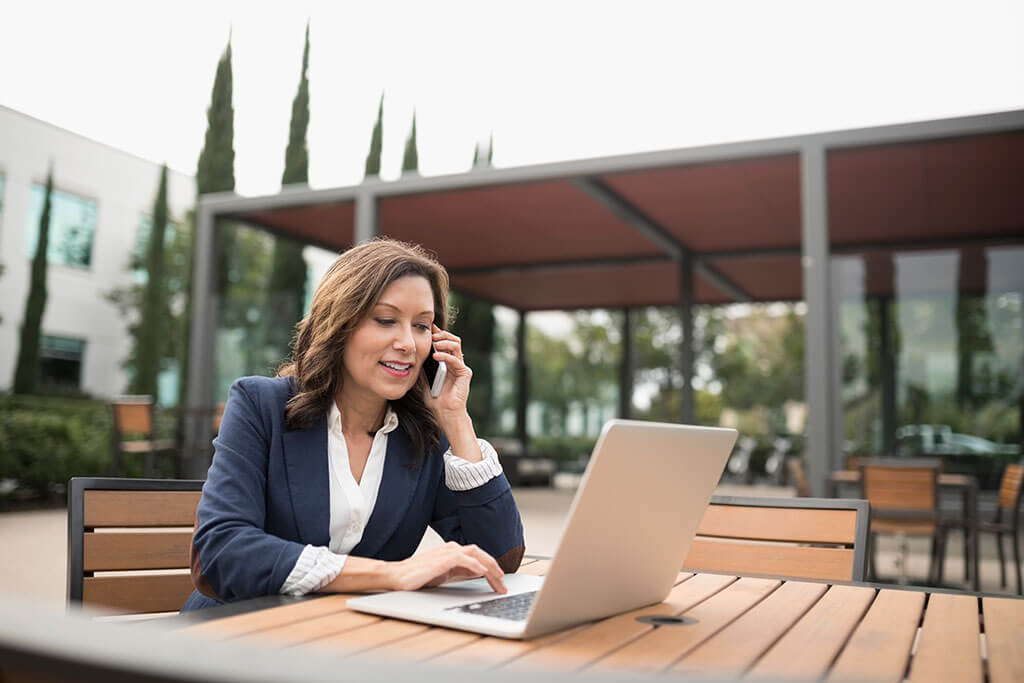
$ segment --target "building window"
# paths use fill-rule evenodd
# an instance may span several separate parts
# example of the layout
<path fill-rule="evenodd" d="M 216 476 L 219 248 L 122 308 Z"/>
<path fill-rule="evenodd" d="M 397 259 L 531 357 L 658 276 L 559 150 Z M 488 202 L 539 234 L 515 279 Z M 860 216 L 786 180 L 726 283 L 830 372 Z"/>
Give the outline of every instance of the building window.
<path fill-rule="evenodd" d="M 49 390 L 63 390 L 80 388 L 82 360 L 84 355 L 85 341 L 80 339 L 43 335 L 40 346 L 40 387 Z"/>
<path fill-rule="evenodd" d="M 52 196 L 47 254 L 48 263 L 55 265 L 68 265 L 87 268 L 91 265 L 91 255 L 96 224 L 96 201 L 54 190 Z M 30 259 L 34 257 L 38 241 L 38 232 L 45 194 L 45 186 L 33 184 L 31 188 L 27 230 L 27 255 Z"/>

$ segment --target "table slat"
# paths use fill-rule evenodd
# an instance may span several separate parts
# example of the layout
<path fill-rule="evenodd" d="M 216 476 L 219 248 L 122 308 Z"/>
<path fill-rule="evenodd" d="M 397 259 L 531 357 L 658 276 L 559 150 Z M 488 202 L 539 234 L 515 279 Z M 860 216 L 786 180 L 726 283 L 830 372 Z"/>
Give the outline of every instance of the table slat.
<path fill-rule="evenodd" d="M 852 586 L 832 586 L 825 594 L 755 665 L 749 672 L 749 677 L 788 680 L 822 677 L 875 597 L 875 589 Z"/>
<path fill-rule="evenodd" d="M 538 560 L 527 565 L 520 567 L 517 573 L 529 575 L 545 576 L 551 564 L 551 560 Z"/>
<path fill-rule="evenodd" d="M 347 600 L 353 596 L 339 594 L 278 607 L 241 614 L 203 622 L 185 627 L 182 632 L 200 634 L 211 640 L 231 638 L 306 620 L 333 613 L 345 611 Z"/>
<path fill-rule="evenodd" d="M 862 621 L 839 656 L 828 677 L 828 681 L 873 681 L 899 683 L 904 677 L 926 597 L 923 592 L 882 589 L 879 593 Z"/>
<path fill-rule="evenodd" d="M 492 637 L 485 637 L 478 642 L 446 653 L 431 662 L 447 666 L 462 668 L 484 669 L 497 667 L 523 656 L 529 652 L 552 644 L 567 637 L 577 631 L 591 627 L 583 624 L 573 629 L 568 629 L 539 638 L 524 641 Z M 676 586 L 691 578 L 693 574 L 684 572 L 677 575 Z"/>
<path fill-rule="evenodd" d="M 917 651 L 911 663 L 909 683 L 944 681 L 956 681 L 960 683 L 981 683 L 983 676 L 980 648 L 980 630 L 978 612 L 978 598 L 966 595 L 931 594 L 927 603 Z"/>
<path fill-rule="evenodd" d="M 284 647 L 292 646 L 374 624 L 381 621 L 380 617 L 346 609 L 340 611 L 260 631 L 250 634 L 253 639 L 259 639 L 262 644 L 269 644 Z"/>
<path fill-rule="evenodd" d="M 442 654 L 450 650 L 481 640 L 482 636 L 472 633 L 442 628 L 431 628 L 423 632 L 384 645 L 364 653 L 363 656 L 371 656 L 376 659 L 396 659 L 408 661 L 423 661 Z"/>
<path fill-rule="evenodd" d="M 613 649 L 637 637 L 653 630 L 653 626 L 636 621 L 636 616 L 655 615 L 676 615 L 715 594 L 736 580 L 734 576 L 705 574 L 696 576 L 674 587 L 664 602 L 610 618 L 585 627 L 573 635 L 548 646 L 530 652 L 524 656 L 511 662 L 506 668 L 515 670 L 540 669 L 572 670 L 587 666 Z"/>
<path fill-rule="evenodd" d="M 427 625 L 396 620 L 383 619 L 371 625 L 303 643 L 298 647 L 305 648 L 314 648 L 320 651 L 329 651 L 335 654 L 355 654 L 422 633 L 430 629 Z"/>
<path fill-rule="evenodd" d="M 1007 683 L 1024 681 L 1024 600 L 1017 600 L 994 598 L 983 598 L 982 602 L 988 658 L 990 683 Z"/>
<path fill-rule="evenodd" d="M 515 640 L 493 637 L 485 637 L 480 640 L 445 653 L 434 659 L 430 660 L 430 664 L 455 668 L 479 670 L 495 668 L 512 661 L 534 650 L 545 647 L 590 627 L 586 624 L 530 640 Z"/>
<path fill-rule="evenodd" d="M 796 582 L 788 582 L 716 635 L 696 648 L 673 667 L 674 672 L 738 677 L 746 670 L 802 617 L 821 597 L 826 591 L 828 585 Z"/>
<path fill-rule="evenodd" d="M 623 670 L 649 672 L 663 670 L 691 651 L 762 600 L 781 585 L 781 581 L 769 579 L 741 578 L 683 612 L 683 616 L 695 619 L 696 623 L 673 626 L 664 626 L 651 630 L 619 650 L 597 663 L 596 668 L 604 670 Z M 690 583 L 698 578 L 711 577 L 716 575 L 697 575 Z"/>

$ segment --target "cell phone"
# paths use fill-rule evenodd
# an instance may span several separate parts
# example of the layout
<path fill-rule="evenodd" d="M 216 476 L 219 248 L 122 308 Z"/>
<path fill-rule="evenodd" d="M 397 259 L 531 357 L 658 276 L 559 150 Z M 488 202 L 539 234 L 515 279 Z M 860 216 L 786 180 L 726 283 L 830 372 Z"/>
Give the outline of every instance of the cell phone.
<path fill-rule="evenodd" d="M 447 372 L 446 364 L 443 361 L 439 362 L 432 357 L 436 350 L 432 343 L 430 352 L 424 363 L 423 367 L 430 389 L 430 395 L 435 398 L 439 396 L 445 380 Z"/>

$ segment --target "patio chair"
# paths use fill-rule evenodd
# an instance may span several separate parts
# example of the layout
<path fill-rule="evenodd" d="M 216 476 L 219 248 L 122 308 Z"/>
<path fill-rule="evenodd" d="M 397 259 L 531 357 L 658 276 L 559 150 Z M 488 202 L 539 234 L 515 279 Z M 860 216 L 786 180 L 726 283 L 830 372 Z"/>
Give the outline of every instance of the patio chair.
<path fill-rule="evenodd" d="M 156 455 L 174 451 L 175 445 L 173 440 L 154 440 L 154 409 L 152 397 L 145 395 L 140 396 L 123 396 L 114 398 L 110 404 L 113 423 L 113 448 L 111 470 L 113 476 L 122 476 L 122 458 L 126 455 L 145 455 L 144 473 L 148 478 L 153 476 Z"/>
<path fill-rule="evenodd" d="M 940 564 L 940 551 L 944 546 L 945 528 L 939 517 L 938 479 L 942 462 L 936 458 L 881 457 L 877 458 L 860 458 L 859 463 L 862 495 L 871 505 L 871 522 L 869 544 L 869 561 L 871 577 L 878 579 L 875 556 L 877 534 L 894 534 L 900 539 L 899 582 L 906 583 L 906 566 L 909 550 L 906 538 L 910 536 L 925 536 L 931 539 L 928 582 L 937 582 Z"/>
<path fill-rule="evenodd" d="M 828 580 L 859 581 L 864 580 L 870 510 L 866 501 L 845 499 L 713 496 L 682 568 L 703 571 L 716 571 Z"/>
<path fill-rule="evenodd" d="M 992 521 L 981 521 L 978 526 L 978 532 L 994 533 L 996 538 L 1000 569 L 1000 587 L 1007 587 L 1003 542 L 1003 534 L 1010 535 L 1014 556 L 1017 594 L 1024 594 L 1020 547 L 1020 504 L 1024 490 L 1024 463 L 1008 464 L 1004 471 L 999 489 L 996 513 Z"/>
<path fill-rule="evenodd" d="M 90 605 L 125 614 L 178 612 L 192 590 L 188 558 L 196 507 L 200 497 L 203 480 L 122 479 L 116 478 L 72 478 L 69 485 L 68 532 L 68 603 Z"/>

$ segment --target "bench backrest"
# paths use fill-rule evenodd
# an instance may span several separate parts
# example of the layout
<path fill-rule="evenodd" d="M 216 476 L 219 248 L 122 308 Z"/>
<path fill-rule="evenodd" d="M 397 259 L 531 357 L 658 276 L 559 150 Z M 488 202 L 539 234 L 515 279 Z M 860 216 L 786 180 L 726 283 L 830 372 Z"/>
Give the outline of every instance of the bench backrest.
<path fill-rule="evenodd" d="M 866 569 L 866 549 L 870 512 L 867 501 L 848 499 L 787 498 L 713 496 L 697 531 L 697 535 L 683 565 L 684 569 L 703 570 L 829 580 L 863 581 Z"/>
<path fill-rule="evenodd" d="M 69 484 L 68 541 L 68 601 L 96 606 L 123 613 L 144 613 L 178 611 L 192 591 L 188 556 L 196 510 L 203 482 L 198 480 L 123 479 L 117 478 L 73 478 Z"/>

